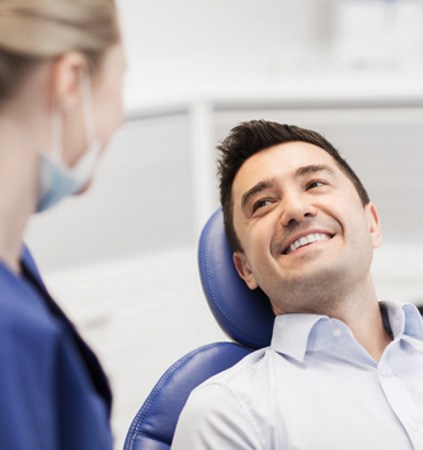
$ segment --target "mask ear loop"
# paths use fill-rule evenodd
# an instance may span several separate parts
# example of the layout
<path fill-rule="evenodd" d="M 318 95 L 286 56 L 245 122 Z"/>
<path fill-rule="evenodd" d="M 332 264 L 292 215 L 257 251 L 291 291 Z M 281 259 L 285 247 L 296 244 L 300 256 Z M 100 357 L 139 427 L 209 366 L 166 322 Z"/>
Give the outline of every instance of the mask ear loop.
<path fill-rule="evenodd" d="M 94 171 L 94 168 L 99 156 L 101 149 L 100 145 L 96 138 L 95 129 L 95 122 L 91 88 L 89 76 L 87 72 L 83 72 L 81 80 L 82 106 L 83 120 L 86 128 L 87 148 L 85 152 L 75 164 L 72 169 L 74 174 L 77 178 L 85 180 L 87 178 L 91 177 Z"/>
<path fill-rule="evenodd" d="M 88 147 L 94 142 L 95 138 L 94 107 L 93 109 L 92 93 L 89 76 L 87 72 L 84 72 L 81 79 L 81 85 L 83 105 L 83 113 L 86 130 L 86 135 Z"/>
<path fill-rule="evenodd" d="M 57 106 L 56 105 L 52 107 L 51 118 L 51 156 L 58 161 L 63 161 L 63 123 L 62 118 Z"/>

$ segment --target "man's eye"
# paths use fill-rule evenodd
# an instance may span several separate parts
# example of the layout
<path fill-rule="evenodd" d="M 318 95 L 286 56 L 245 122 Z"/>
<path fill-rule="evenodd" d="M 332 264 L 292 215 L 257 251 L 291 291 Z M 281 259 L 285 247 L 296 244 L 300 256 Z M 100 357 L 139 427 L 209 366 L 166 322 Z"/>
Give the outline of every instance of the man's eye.
<path fill-rule="evenodd" d="M 307 191 L 309 189 L 317 188 L 323 186 L 325 186 L 327 183 L 321 180 L 314 180 L 310 182 L 309 182 L 306 187 Z"/>
<path fill-rule="evenodd" d="M 273 202 L 269 199 L 261 199 L 259 200 L 253 204 L 252 212 L 254 213 L 255 212 L 259 209 L 272 203 Z"/>

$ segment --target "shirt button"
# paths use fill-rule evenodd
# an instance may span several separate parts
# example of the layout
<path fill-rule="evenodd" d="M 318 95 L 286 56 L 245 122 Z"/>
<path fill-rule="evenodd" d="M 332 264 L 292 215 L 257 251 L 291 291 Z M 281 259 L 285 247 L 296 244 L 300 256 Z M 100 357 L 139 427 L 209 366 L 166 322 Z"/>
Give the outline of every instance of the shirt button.
<path fill-rule="evenodd" d="M 380 375 L 384 377 L 388 377 L 392 375 L 392 371 L 388 368 L 381 368 L 379 371 Z"/>
<path fill-rule="evenodd" d="M 411 429 L 416 432 L 420 432 L 421 431 L 421 427 L 416 422 L 412 421 L 410 421 L 409 424 Z"/>
<path fill-rule="evenodd" d="M 336 337 L 340 337 L 342 334 L 342 330 L 339 328 L 335 328 L 332 332 L 333 336 Z"/>

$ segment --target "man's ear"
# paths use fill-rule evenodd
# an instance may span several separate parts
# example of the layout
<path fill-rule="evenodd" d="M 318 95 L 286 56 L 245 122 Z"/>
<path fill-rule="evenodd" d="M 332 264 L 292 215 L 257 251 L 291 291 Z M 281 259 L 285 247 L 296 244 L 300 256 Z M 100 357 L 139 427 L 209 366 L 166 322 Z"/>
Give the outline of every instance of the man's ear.
<path fill-rule="evenodd" d="M 376 206 L 370 202 L 365 206 L 368 223 L 374 249 L 380 247 L 382 243 L 382 237 L 380 221 Z"/>
<path fill-rule="evenodd" d="M 240 277 L 244 280 L 247 285 L 251 290 L 256 289 L 258 285 L 253 274 L 251 270 L 248 262 L 245 256 L 242 252 L 233 252 L 233 261 L 236 269 Z"/>
<path fill-rule="evenodd" d="M 63 111 L 67 111 L 71 110 L 81 102 L 81 81 L 84 71 L 86 71 L 86 59 L 80 52 L 68 52 L 56 58 L 53 63 L 52 70 L 52 83 L 54 95 L 53 99 Z"/>

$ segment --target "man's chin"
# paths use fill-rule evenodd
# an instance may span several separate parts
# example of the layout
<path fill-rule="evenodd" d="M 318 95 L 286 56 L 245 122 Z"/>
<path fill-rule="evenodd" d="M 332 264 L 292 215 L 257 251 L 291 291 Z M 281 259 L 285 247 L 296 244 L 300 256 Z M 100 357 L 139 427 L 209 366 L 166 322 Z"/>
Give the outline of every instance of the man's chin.
<path fill-rule="evenodd" d="M 329 284 L 333 285 L 341 275 L 338 265 L 333 266 L 322 264 L 316 265 L 304 265 L 303 267 L 285 271 L 283 282 L 284 290 L 292 291 L 291 290 L 308 292 L 315 291 L 323 288 Z"/>

